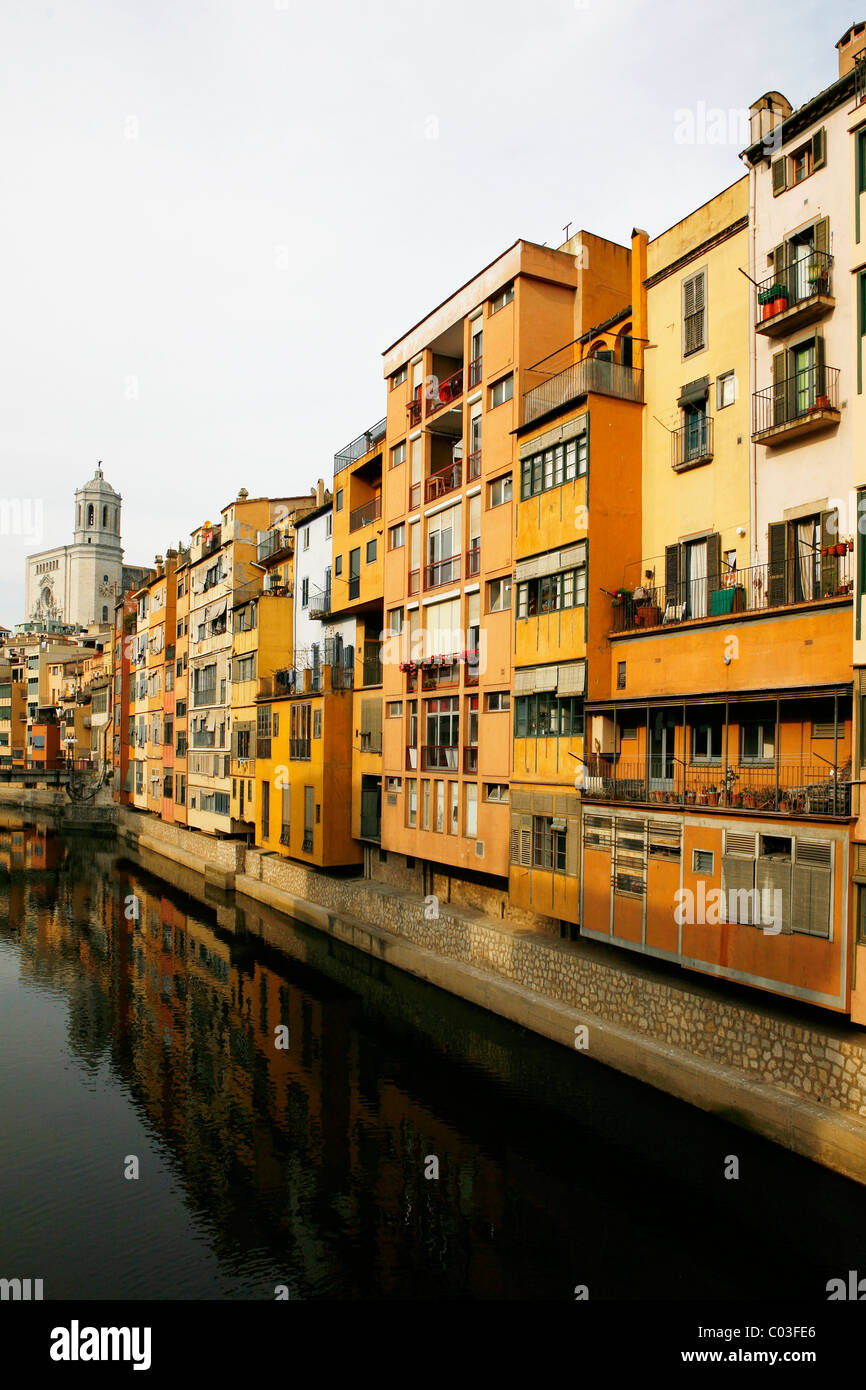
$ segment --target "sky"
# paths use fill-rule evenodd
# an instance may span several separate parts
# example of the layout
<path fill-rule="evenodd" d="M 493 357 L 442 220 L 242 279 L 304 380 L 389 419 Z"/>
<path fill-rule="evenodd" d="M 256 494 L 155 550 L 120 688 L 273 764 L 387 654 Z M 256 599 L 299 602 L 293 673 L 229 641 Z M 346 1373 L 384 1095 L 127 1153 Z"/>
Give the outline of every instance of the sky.
<path fill-rule="evenodd" d="M 332 478 L 334 453 L 385 413 L 382 351 L 518 238 L 559 246 L 568 224 L 628 244 L 635 225 L 655 236 L 742 175 L 743 121 L 752 100 L 775 88 L 797 107 L 837 78 L 836 42 L 858 13 L 848 4 L 789 1 L 783 13 L 765 0 L 728 0 L 724 6 L 678 0 L 458 0 L 74 0 L 1 0 L 0 34 L 0 625 L 23 621 L 25 555 L 72 540 L 74 490 L 92 476 L 97 460 L 122 496 L 125 562 L 146 565 L 245 489 L 252 495 L 293 495 Z"/>

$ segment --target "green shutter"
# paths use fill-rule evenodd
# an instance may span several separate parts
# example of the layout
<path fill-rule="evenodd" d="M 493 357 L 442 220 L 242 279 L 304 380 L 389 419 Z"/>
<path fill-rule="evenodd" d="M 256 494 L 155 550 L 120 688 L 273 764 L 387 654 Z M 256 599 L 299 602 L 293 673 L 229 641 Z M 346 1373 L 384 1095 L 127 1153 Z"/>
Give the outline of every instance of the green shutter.
<path fill-rule="evenodd" d="M 835 547 L 839 539 L 838 513 L 836 509 L 820 513 L 820 544 L 822 552 L 828 547 Z M 821 553 L 821 595 L 834 594 L 838 585 L 838 559 L 835 554 L 826 555 Z"/>
<path fill-rule="evenodd" d="M 826 147 L 825 128 L 821 127 L 812 137 L 812 165 L 813 171 L 825 166 L 826 162 Z"/>
<path fill-rule="evenodd" d="M 786 168 L 786 157 L 782 156 L 772 162 L 772 189 L 774 197 L 779 195 L 787 187 Z"/>
<path fill-rule="evenodd" d="M 682 603 L 682 598 L 680 592 L 680 546 L 676 544 L 665 547 L 665 573 L 666 605 Z"/>
<path fill-rule="evenodd" d="M 820 333 L 816 333 L 814 343 L 815 365 L 815 396 L 826 394 L 826 381 L 825 362 L 824 339 Z"/>
<path fill-rule="evenodd" d="M 830 242 L 829 229 L 829 217 L 824 217 L 817 221 L 814 228 L 814 250 L 818 253 L 829 254 L 829 246 Z"/>
<path fill-rule="evenodd" d="M 787 354 L 785 349 L 773 354 L 772 363 L 773 397 L 773 424 L 778 425 L 784 423 L 787 417 L 786 380 Z"/>
<path fill-rule="evenodd" d="M 786 600 L 787 592 L 786 572 L 787 566 L 787 523 L 770 523 L 768 530 L 768 553 L 769 557 L 768 574 L 768 602 L 770 607 L 782 605 Z"/>
<path fill-rule="evenodd" d="M 721 587 L 722 558 L 721 553 L 721 536 L 717 533 L 713 533 L 707 539 L 707 590 L 709 596 Z"/>

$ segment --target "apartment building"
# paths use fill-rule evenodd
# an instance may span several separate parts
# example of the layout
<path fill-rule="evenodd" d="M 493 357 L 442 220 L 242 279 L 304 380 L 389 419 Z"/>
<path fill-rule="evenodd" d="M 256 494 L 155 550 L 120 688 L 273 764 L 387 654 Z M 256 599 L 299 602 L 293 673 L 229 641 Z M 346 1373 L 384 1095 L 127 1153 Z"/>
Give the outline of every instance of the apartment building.
<path fill-rule="evenodd" d="M 175 824 L 187 825 L 188 727 L 188 697 L 189 675 L 188 663 L 190 583 L 189 574 L 189 550 L 180 548 L 175 576 L 174 709 L 174 749 L 173 753 L 174 785 L 173 813 Z"/>
<path fill-rule="evenodd" d="M 634 312 L 636 357 L 644 364 L 642 555 L 624 553 L 621 585 L 610 600 L 608 696 L 593 693 L 586 706 L 588 750 L 582 813 L 581 933 L 624 948 L 831 1008 L 848 1007 L 847 953 L 848 785 L 842 774 L 851 749 L 850 596 L 842 581 L 844 558 L 822 556 L 815 525 L 805 545 L 805 525 L 826 510 L 813 491 L 841 469 L 834 452 L 810 467 L 799 432 L 788 440 L 786 404 L 767 437 L 760 387 L 747 399 L 749 353 L 761 381 L 762 306 L 740 269 L 748 260 L 752 182 L 773 177 L 758 161 L 749 175 L 653 241 L 636 232 L 632 252 L 643 290 Z M 772 527 L 793 528 L 796 550 L 777 553 Z M 789 466 L 779 464 L 776 450 L 795 451 Z M 825 447 L 820 429 L 812 444 Z"/>
<path fill-rule="evenodd" d="M 21 668 L 10 657 L 0 658 L 0 768 L 12 768 L 16 753 L 19 765 L 23 765 L 26 728 L 26 688 L 21 676 Z"/>
<path fill-rule="evenodd" d="M 514 653 L 511 614 L 507 608 L 515 559 L 513 493 L 519 460 L 517 434 L 527 373 L 538 367 L 532 386 L 545 380 L 544 360 L 629 304 L 629 250 L 582 232 L 557 251 L 520 240 L 401 337 L 383 355 L 388 386 L 385 452 L 384 517 L 387 540 L 384 570 L 384 604 L 388 659 L 383 662 L 383 849 L 410 863 L 419 884 L 428 864 L 446 865 L 459 876 L 476 876 L 501 889 L 510 871 L 509 796 L 512 769 L 511 694 Z"/>

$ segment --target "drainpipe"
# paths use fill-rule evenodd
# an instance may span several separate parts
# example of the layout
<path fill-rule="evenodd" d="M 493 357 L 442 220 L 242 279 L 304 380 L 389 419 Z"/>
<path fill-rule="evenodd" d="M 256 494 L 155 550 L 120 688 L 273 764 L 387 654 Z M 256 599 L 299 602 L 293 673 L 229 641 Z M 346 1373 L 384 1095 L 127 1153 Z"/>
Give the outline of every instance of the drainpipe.
<path fill-rule="evenodd" d="M 837 814 L 838 808 L 838 691 L 834 696 L 834 793 L 833 804 L 834 814 Z"/>
<path fill-rule="evenodd" d="M 750 323 L 750 371 L 748 416 L 747 425 L 749 433 L 749 535 L 752 552 L 751 565 L 758 564 L 758 539 L 756 534 L 757 516 L 757 477 L 756 456 L 757 446 L 751 439 L 751 414 L 753 393 L 756 389 L 756 334 L 754 330 L 754 323 Z M 750 244 L 750 276 L 756 278 L 756 189 L 757 181 L 754 169 L 750 169 L 749 176 L 750 187 L 749 196 Z M 752 315 L 750 298 L 750 317 Z"/>

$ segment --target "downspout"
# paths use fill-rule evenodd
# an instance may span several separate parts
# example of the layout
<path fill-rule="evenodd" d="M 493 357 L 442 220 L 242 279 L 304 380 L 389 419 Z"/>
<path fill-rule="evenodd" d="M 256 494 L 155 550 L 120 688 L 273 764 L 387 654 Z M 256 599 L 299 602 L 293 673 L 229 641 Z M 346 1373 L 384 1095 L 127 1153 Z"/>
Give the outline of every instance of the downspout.
<path fill-rule="evenodd" d="M 756 390 L 756 334 L 754 330 L 754 322 L 749 323 L 750 356 L 749 365 L 750 373 L 747 424 L 749 435 L 749 535 L 752 552 L 751 565 L 758 565 L 758 539 L 756 534 L 757 514 L 757 478 L 756 455 L 757 445 L 751 440 L 751 413 L 753 394 Z M 754 280 L 756 274 L 756 172 L 752 167 L 749 172 L 750 274 Z"/>

